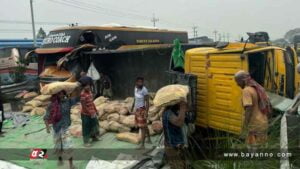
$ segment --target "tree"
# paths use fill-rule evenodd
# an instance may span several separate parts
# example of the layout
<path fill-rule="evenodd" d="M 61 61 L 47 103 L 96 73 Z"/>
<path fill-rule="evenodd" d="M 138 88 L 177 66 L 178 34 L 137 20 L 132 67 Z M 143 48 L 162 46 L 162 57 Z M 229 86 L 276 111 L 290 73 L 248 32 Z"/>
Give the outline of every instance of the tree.
<path fill-rule="evenodd" d="M 290 42 L 293 43 L 294 37 L 296 35 L 300 35 L 300 28 L 296 28 L 294 29 L 293 29 L 287 32 L 284 37 L 286 39 Z"/>
<path fill-rule="evenodd" d="M 46 36 L 46 32 L 42 29 L 44 28 L 40 28 L 37 34 L 37 39 L 44 39 Z"/>

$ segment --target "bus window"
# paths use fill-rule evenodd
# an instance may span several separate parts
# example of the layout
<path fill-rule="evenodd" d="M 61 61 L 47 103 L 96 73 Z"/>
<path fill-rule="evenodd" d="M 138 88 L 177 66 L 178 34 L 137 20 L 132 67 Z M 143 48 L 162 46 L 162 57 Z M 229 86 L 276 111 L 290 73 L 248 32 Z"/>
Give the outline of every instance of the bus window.
<path fill-rule="evenodd" d="M 96 38 L 95 34 L 91 31 L 87 31 L 85 32 L 81 35 L 79 39 L 79 43 L 80 45 L 88 43 L 91 44 L 96 44 Z"/>
<path fill-rule="evenodd" d="M 6 58 L 11 56 L 11 50 L 13 49 L 9 48 L 4 48 L 0 49 L 0 58 Z"/>
<path fill-rule="evenodd" d="M 249 54 L 248 58 L 249 62 L 249 72 L 252 78 L 261 85 L 264 86 L 265 73 L 266 67 L 266 61 L 267 57 L 266 53 L 262 52 L 257 52 L 259 53 L 253 53 Z"/>
<path fill-rule="evenodd" d="M 293 52 L 291 48 L 289 46 L 284 53 L 284 58 L 286 69 L 286 95 L 288 98 L 292 98 L 294 97 L 295 89 L 294 85 L 295 81 L 295 62 L 294 57 L 295 57 Z"/>

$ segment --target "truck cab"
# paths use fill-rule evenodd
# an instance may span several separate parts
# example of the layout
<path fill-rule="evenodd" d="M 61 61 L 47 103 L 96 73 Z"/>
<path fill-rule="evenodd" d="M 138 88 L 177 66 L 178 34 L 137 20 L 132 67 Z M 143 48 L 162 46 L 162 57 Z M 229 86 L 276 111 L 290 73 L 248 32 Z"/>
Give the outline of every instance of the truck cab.
<path fill-rule="evenodd" d="M 256 80 L 260 84 L 265 87 L 268 92 L 289 98 L 293 98 L 299 89 L 300 78 L 296 70 L 296 66 L 298 63 L 297 55 L 294 49 L 290 48 L 285 49 L 268 45 L 262 45 L 262 42 L 257 43 L 246 41 L 248 42 L 226 43 L 220 43 L 214 47 L 202 48 L 196 48 L 188 50 L 185 55 L 185 73 L 195 75 L 197 78 L 196 97 L 193 99 L 196 100 L 196 113 L 197 111 L 196 125 L 206 128 L 211 128 L 235 134 L 240 134 L 244 118 L 244 111 L 241 102 L 241 89 L 237 85 L 234 79 L 234 74 L 240 70 L 244 70 L 250 73 L 252 78 Z"/>

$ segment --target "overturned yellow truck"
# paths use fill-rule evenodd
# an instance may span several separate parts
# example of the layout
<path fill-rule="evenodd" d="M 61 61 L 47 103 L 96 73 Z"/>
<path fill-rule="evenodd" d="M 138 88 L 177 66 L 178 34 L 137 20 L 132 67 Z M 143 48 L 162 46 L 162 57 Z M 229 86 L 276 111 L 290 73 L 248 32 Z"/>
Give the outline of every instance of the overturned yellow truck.
<path fill-rule="evenodd" d="M 207 128 L 211 128 L 235 134 L 240 134 L 244 117 L 244 111 L 241 102 L 241 90 L 234 81 L 234 74 L 240 70 L 246 70 L 251 74 L 252 78 L 265 87 L 266 90 L 276 96 L 283 96 L 289 98 L 293 98 L 298 91 L 299 87 L 300 78 L 296 71 L 296 67 L 298 60 L 296 52 L 291 48 L 284 49 L 279 47 L 271 46 L 266 43 L 254 43 L 246 42 L 242 43 L 239 42 L 235 43 L 220 43 L 214 47 L 188 49 L 185 54 L 185 73 L 188 74 L 196 75 L 197 79 L 197 84 L 195 97 L 197 117 L 196 120 L 196 125 Z"/>

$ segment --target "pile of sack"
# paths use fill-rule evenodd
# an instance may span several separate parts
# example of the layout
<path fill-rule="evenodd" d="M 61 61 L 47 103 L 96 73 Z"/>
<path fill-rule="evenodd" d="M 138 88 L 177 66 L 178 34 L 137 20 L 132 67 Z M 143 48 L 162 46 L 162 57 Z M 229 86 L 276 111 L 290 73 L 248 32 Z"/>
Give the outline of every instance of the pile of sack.
<path fill-rule="evenodd" d="M 41 116 L 45 114 L 46 113 L 46 109 L 50 103 L 50 101 L 51 95 L 39 95 L 26 102 L 22 109 L 22 112 L 26 113 L 30 113 L 30 115 L 37 115 Z"/>
<path fill-rule="evenodd" d="M 102 96 L 95 99 L 94 102 L 99 114 L 98 116 L 100 131 L 101 135 L 107 132 L 111 132 L 120 133 L 116 135 L 117 139 L 129 142 L 136 144 L 140 142 L 140 137 L 138 133 L 133 133 L 129 132 L 135 127 L 135 115 L 131 112 L 135 98 L 129 97 L 124 100 L 110 100 Z M 162 131 L 162 125 L 161 118 L 164 108 L 158 108 L 153 105 L 153 97 L 151 97 L 150 102 L 151 106 L 149 110 L 148 119 L 148 126 L 150 131 L 150 135 L 160 134 Z M 80 137 L 82 134 L 81 118 L 80 114 L 81 108 L 81 104 L 76 104 L 78 105 L 73 106 L 71 110 L 71 119 L 72 123 L 70 129 L 71 134 L 76 137 Z"/>
<path fill-rule="evenodd" d="M 26 91 L 23 91 L 17 95 L 16 94 L 15 98 L 20 99 L 26 100 L 31 99 L 34 97 L 38 96 L 38 93 L 34 92 L 29 92 L 25 90 Z"/>
<path fill-rule="evenodd" d="M 45 114 L 47 108 L 50 103 L 51 94 L 52 95 L 58 93 L 58 92 L 63 90 L 67 92 L 67 95 L 71 93 L 77 88 L 79 84 L 75 82 L 54 82 L 49 84 L 48 84 L 41 88 L 41 95 L 37 95 L 39 94 L 35 92 L 23 92 L 17 95 L 16 98 L 22 99 L 26 102 L 25 103 L 22 109 L 22 112 L 26 113 L 30 113 L 30 115 L 37 115 L 41 116 Z"/>
<path fill-rule="evenodd" d="M 134 98 L 129 97 L 124 100 L 110 100 L 102 96 L 95 99 L 94 103 L 98 111 L 98 115 L 100 134 L 102 135 L 107 132 L 115 132 L 118 140 L 129 142 L 134 144 L 138 144 L 141 139 L 139 133 L 132 133 L 132 128 L 136 128 L 135 120 L 135 116 L 132 111 L 132 109 L 134 102 Z M 186 101 L 189 90 L 188 86 L 178 85 L 170 85 L 162 88 L 156 94 L 151 92 L 150 97 L 150 105 L 147 122 L 150 133 L 151 136 L 162 133 L 163 128 L 162 123 L 162 116 L 166 106 L 173 105 L 181 101 Z M 82 137 L 81 105 L 80 102 L 71 108 L 71 120 L 70 133 L 75 137 Z M 59 90 L 52 87 L 51 89 L 49 86 L 41 91 L 43 94 L 47 94 L 55 92 L 55 90 Z M 77 87 L 73 83 L 70 87 L 70 91 Z"/>
<path fill-rule="evenodd" d="M 150 106 L 148 114 L 148 126 L 150 133 L 150 135 L 153 135 L 161 133 L 163 129 L 162 120 L 163 112 L 165 111 L 165 107 L 174 105 L 182 101 L 187 101 L 187 97 L 189 93 L 189 87 L 184 85 L 180 85 L 176 84 L 177 85 L 169 85 L 162 88 L 158 90 L 156 94 L 150 94 Z M 125 131 L 127 132 L 121 132 L 116 135 L 116 139 L 129 142 L 136 144 L 138 144 L 141 140 L 140 135 L 136 133 L 132 133 Z M 128 115 L 124 117 L 120 113 L 120 117 L 119 122 L 127 127 L 132 127 L 129 125 L 134 125 L 134 115 Z M 130 100 L 132 99 L 132 102 L 130 102 L 130 106 L 132 106 L 133 102 L 133 98 L 127 98 L 124 102 L 127 103 L 126 100 Z M 110 112 L 106 112 L 110 115 L 107 116 L 107 121 L 111 120 L 108 118 L 113 115 L 108 113 Z M 130 123 L 125 123 L 128 121 Z M 109 124 L 111 123 L 113 122 L 109 122 Z M 107 126 L 110 127 L 110 125 Z"/>
<path fill-rule="evenodd" d="M 129 97 L 124 100 L 110 100 L 102 96 L 94 100 L 94 102 L 99 114 L 98 116 L 100 131 L 101 135 L 107 132 L 115 132 L 118 140 L 129 142 L 134 144 L 138 144 L 141 140 L 140 133 L 132 133 L 130 130 L 136 126 L 135 121 L 135 117 L 132 111 L 133 104 L 135 98 Z M 163 128 L 162 123 L 162 116 L 166 106 L 174 105 L 182 101 L 186 101 L 189 90 L 188 86 L 180 85 L 169 85 L 162 88 L 156 93 L 150 93 L 150 106 L 148 114 L 148 126 L 151 136 L 162 133 Z M 81 137 L 82 133 L 81 119 L 80 114 L 81 109 L 81 105 L 77 104 L 71 108 L 71 116 L 72 124 L 70 128 L 71 134 L 76 137 Z"/>

